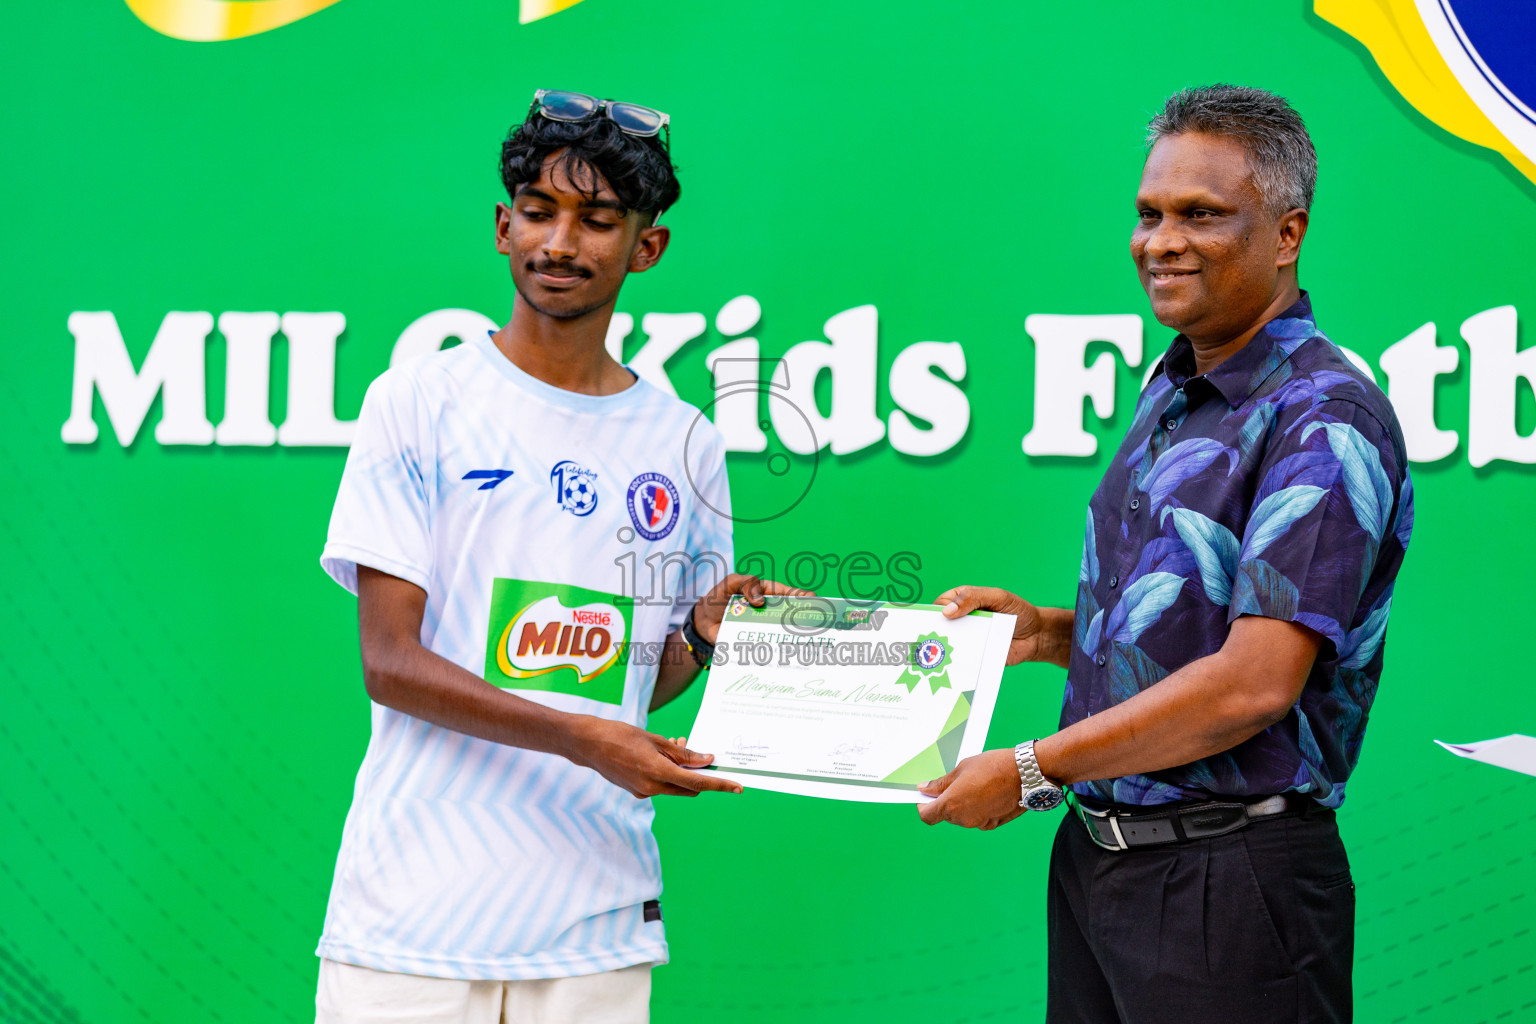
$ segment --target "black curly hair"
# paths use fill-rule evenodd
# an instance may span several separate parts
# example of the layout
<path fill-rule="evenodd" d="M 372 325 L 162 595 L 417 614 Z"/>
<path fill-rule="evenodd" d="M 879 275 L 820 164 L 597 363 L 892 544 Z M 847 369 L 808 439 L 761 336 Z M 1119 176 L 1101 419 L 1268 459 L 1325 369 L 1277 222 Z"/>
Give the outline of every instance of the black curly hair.
<path fill-rule="evenodd" d="M 649 216 L 652 222 L 679 200 L 680 188 L 668 149 L 659 137 L 638 137 L 624 132 L 609 117 L 596 115 L 577 122 L 555 121 L 535 112 L 509 132 L 501 150 L 500 175 L 510 200 L 519 187 L 538 180 L 545 161 L 553 152 L 561 154 L 555 167 L 577 190 L 592 196 L 606 183 L 626 209 Z"/>

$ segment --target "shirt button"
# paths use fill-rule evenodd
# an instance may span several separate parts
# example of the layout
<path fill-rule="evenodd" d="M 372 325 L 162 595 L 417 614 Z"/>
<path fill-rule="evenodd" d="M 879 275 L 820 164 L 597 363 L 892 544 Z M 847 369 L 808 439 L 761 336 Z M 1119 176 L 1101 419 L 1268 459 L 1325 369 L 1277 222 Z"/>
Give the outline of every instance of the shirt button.
<path fill-rule="evenodd" d="M 1108 661 L 1105 656 L 1101 654 L 1096 658 L 1096 662 L 1099 667 L 1104 667 Z"/>
<path fill-rule="evenodd" d="M 1177 428 L 1177 421 L 1174 419 L 1168 419 L 1165 424 L 1166 429 L 1171 432 Z"/>
<path fill-rule="evenodd" d="M 1108 585 L 1112 588 L 1117 588 L 1119 579 L 1117 574 L 1111 577 Z"/>
<path fill-rule="evenodd" d="M 1133 498 L 1129 504 L 1130 509 L 1134 511 L 1139 508 L 1139 499 Z"/>

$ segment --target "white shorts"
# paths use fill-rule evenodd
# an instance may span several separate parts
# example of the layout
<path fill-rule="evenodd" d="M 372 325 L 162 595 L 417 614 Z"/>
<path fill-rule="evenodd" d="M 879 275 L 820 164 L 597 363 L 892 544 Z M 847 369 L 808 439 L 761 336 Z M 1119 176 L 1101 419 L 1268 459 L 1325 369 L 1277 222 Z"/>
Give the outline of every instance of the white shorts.
<path fill-rule="evenodd" d="M 321 958 L 316 1000 L 316 1024 L 603 1024 L 648 1024 L 652 964 L 644 964 L 598 974 L 549 979 L 504 981 L 466 981 L 383 972 Z"/>

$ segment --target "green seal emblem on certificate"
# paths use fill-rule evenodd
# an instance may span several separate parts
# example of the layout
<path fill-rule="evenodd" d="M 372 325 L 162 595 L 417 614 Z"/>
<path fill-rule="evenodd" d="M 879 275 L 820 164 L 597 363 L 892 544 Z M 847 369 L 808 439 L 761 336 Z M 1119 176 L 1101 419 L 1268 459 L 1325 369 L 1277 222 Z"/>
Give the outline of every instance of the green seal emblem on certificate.
<path fill-rule="evenodd" d="M 748 786 L 804 795 L 874 802 L 918 802 L 917 785 L 949 772 L 960 759 L 982 750 L 1014 624 L 1013 617 L 981 612 L 956 620 L 943 619 L 938 606 L 849 601 L 836 598 L 774 598 L 755 609 L 736 598 L 728 609 L 716 645 L 727 650 L 727 662 L 711 671 L 689 746 L 717 755 L 711 768 Z"/>
<path fill-rule="evenodd" d="M 934 632 L 918 638 L 912 649 L 911 666 L 897 681 L 908 688 L 909 692 L 926 680 L 934 693 L 941 689 L 949 686 L 947 668 L 950 658 L 951 645 L 949 639 Z"/>

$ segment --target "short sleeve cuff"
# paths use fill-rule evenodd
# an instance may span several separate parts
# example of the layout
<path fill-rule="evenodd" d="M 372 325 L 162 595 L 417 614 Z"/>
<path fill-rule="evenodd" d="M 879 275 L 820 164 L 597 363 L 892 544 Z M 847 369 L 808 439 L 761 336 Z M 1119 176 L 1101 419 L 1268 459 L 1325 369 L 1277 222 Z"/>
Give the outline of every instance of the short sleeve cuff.
<path fill-rule="evenodd" d="M 428 591 L 429 575 L 425 570 L 397 559 L 364 548 L 342 543 L 331 542 L 326 545 L 320 559 L 321 566 L 327 574 L 354 596 L 358 593 L 357 566 L 363 565 L 402 579 Z"/>
<path fill-rule="evenodd" d="M 1320 634 L 1337 648 L 1343 640 L 1343 633 L 1337 621 L 1324 615 L 1300 611 L 1301 594 L 1293 582 L 1264 559 L 1252 559 L 1240 563 L 1233 585 L 1227 620 L 1229 624 L 1245 614 L 1298 623 Z"/>

